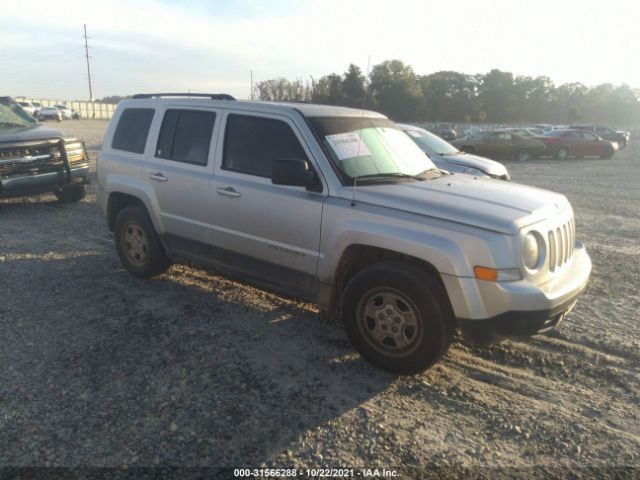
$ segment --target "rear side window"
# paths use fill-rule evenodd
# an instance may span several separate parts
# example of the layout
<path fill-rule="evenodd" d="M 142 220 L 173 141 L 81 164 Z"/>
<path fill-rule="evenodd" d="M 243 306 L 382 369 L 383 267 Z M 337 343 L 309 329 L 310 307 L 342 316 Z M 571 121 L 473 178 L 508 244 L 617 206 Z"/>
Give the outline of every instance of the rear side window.
<path fill-rule="evenodd" d="M 294 159 L 309 160 L 294 132 L 286 122 L 274 119 L 244 115 L 232 115 L 227 118 L 222 168 L 252 175 L 271 178 L 272 163 L 276 159 Z"/>
<path fill-rule="evenodd" d="M 146 143 L 149 130 L 154 114 L 154 109 L 142 108 L 129 108 L 124 110 L 120 117 L 112 142 L 111 148 L 140 154 L 144 153 Z"/>
<path fill-rule="evenodd" d="M 207 165 L 211 140 L 216 114 L 212 112 L 193 110 L 170 109 L 166 112 L 163 120 L 156 150 L 156 157 L 186 163 L 203 166 Z"/>

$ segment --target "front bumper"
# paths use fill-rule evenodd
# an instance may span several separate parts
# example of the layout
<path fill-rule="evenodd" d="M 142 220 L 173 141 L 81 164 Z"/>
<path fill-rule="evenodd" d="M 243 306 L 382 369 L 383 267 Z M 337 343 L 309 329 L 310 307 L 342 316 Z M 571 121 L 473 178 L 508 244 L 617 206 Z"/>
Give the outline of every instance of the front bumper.
<path fill-rule="evenodd" d="M 67 185 L 76 185 L 89 183 L 88 179 L 89 173 L 89 162 L 71 166 L 68 171 L 66 169 L 43 173 L 38 173 L 29 175 L 9 176 L 4 178 L 0 178 L 0 198 L 5 198 L 32 195 L 51 192 Z"/>
<path fill-rule="evenodd" d="M 576 242 L 574 253 L 571 263 L 561 275 L 541 285 L 536 286 L 524 280 L 515 282 L 494 282 L 443 275 L 443 280 L 460 327 L 467 331 L 483 329 L 507 336 L 530 335 L 553 328 L 574 305 L 578 297 L 587 285 L 591 270 L 591 261 L 584 247 L 580 242 Z"/>

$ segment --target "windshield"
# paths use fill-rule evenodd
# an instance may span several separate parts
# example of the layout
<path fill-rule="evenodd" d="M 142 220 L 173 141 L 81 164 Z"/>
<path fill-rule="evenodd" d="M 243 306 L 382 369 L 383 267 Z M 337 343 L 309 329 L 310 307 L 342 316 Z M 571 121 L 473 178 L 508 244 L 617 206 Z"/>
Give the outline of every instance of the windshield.
<path fill-rule="evenodd" d="M 430 155 L 448 155 L 457 154 L 459 150 L 441 138 L 423 129 L 417 128 L 414 128 L 405 130 L 406 134 L 425 152 Z"/>
<path fill-rule="evenodd" d="M 9 129 L 19 127 L 29 127 L 37 124 L 38 122 L 19 105 L 10 99 L 6 98 L 0 98 L 0 129 Z"/>
<path fill-rule="evenodd" d="M 342 176 L 349 183 L 360 176 L 364 181 L 376 178 L 397 179 L 413 177 L 436 168 L 429 158 L 389 119 L 361 117 L 310 117 L 310 125 L 322 143 L 323 147 Z"/>

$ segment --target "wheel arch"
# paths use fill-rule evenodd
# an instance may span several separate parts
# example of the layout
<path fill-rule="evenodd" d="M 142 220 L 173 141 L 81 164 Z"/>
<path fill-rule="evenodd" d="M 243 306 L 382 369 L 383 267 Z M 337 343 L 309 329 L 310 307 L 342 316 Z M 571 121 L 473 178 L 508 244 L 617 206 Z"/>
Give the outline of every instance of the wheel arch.
<path fill-rule="evenodd" d="M 131 206 L 139 206 L 143 208 L 150 214 L 150 211 L 145 202 L 138 197 L 129 193 L 117 192 L 111 192 L 108 197 L 107 206 L 107 221 L 109 230 L 113 232 L 117 215 L 125 208 Z"/>
<path fill-rule="evenodd" d="M 380 247 L 363 244 L 351 244 L 345 248 L 337 263 L 337 266 L 330 287 L 330 293 L 326 301 L 330 310 L 335 310 L 340 300 L 341 294 L 351 278 L 364 269 L 371 265 L 385 261 L 391 260 L 416 266 L 423 269 L 433 276 L 446 292 L 446 288 L 439 271 L 434 264 L 426 260 L 395 251 Z M 447 299 L 450 305 L 450 298 Z"/>

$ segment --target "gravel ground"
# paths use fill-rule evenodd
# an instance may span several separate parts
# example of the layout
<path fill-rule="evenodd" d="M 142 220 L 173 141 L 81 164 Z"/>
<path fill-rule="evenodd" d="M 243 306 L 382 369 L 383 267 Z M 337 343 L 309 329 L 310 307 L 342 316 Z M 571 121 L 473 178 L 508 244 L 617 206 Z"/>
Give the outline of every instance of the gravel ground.
<path fill-rule="evenodd" d="M 431 467 L 450 474 L 507 472 L 499 467 L 515 467 L 518 477 L 533 470 L 548 476 L 589 467 L 633 467 L 625 473 L 640 475 L 640 299 L 637 292 L 640 281 L 640 140 L 609 160 L 542 160 L 508 164 L 514 180 L 565 193 L 576 210 L 578 238 L 585 243 L 595 265 L 591 282 L 575 309 L 556 332 L 527 342 L 511 341 L 484 349 L 456 340 L 445 359 L 431 370 L 417 376 L 399 377 L 374 369 L 353 351 L 339 322 L 308 304 L 290 300 L 225 279 L 202 269 L 178 263 L 157 279 L 140 281 L 120 268 L 111 236 L 95 203 L 94 184 L 90 195 L 78 205 L 57 205 L 53 196 L 0 201 L 0 270 L 3 295 L 0 316 L 0 466 L 115 467 L 184 466 L 193 467 L 311 467 L 400 468 L 407 478 L 425 475 L 425 470 L 408 471 L 411 466 Z M 61 124 L 65 132 L 85 139 L 92 150 L 99 149 L 107 122 L 72 121 Z"/>

